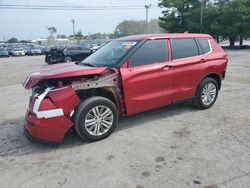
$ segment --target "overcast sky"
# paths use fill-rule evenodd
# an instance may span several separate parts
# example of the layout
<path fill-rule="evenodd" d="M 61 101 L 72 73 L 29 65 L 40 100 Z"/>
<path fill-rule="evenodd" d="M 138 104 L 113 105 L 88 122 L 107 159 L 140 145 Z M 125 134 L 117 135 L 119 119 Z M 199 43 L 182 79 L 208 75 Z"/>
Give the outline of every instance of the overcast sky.
<path fill-rule="evenodd" d="M 81 30 L 85 34 L 99 32 L 113 32 L 117 24 L 124 20 L 129 20 L 133 19 L 138 20 L 145 20 L 145 9 L 135 10 L 97 10 L 99 11 L 89 10 L 14 10 L 0 9 L 0 16 L 1 20 L 0 25 L 0 40 L 7 40 L 11 37 L 16 37 L 19 39 L 35 39 L 48 36 L 48 31 L 46 30 L 46 26 L 55 26 L 58 30 L 57 34 L 65 34 L 67 35 L 72 34 L 72 24 L 70 21 L 72 18 L 76 20 L 75 25 L 76 31 Z M 140 5 L 143 7 L 146 4 L 158 5 L 158 0 L 39 0 L 41 1 L 33 0 L 0 0 L 0 5 L 12 4 L 19 5 L 23 4 L 38 5 L 69 5 L 96 6 L 107 5 L 117 6 Z M 149 12 L 149 19 L 158 18 L 161 14 L 161 9 L 157 8 L 151 8 Z"/>

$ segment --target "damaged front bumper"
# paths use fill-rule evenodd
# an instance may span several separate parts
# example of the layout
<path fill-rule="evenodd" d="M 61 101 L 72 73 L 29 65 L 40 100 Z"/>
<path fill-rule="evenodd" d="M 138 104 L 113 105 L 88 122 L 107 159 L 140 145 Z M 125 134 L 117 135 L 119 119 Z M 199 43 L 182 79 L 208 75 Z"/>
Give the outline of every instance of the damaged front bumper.
<path fill-rule="evenodd" d="M 68 130 L 74 125 L 71 119 L 72 113 L 74 109 L 80 102 L 80 100 L 71 86 L 67 86 L 67 87 L 55 89 L 51 88 L 47 88 L 43 93 L 39 94 L 35 94 L 30 97 L 30 102 L 29 107 L 26 114 L 24 127 L 26 134 L 30 137 L 40 140 L 52 142 L 56 142 L 57 143 L 63 141 L 63 139 Z"/>

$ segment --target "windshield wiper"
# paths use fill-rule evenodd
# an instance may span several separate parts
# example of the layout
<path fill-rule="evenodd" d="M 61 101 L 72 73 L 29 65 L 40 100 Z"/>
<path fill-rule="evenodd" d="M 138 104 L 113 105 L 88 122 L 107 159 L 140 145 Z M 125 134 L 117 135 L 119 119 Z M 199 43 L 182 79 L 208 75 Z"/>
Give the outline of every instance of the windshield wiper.
<path fill-rule="evenodd" d="M 85 63 L 81 62 L 82 65 L 90 66 L 91 67 L 95 67 L 95 66 L 89 63 Z"/>

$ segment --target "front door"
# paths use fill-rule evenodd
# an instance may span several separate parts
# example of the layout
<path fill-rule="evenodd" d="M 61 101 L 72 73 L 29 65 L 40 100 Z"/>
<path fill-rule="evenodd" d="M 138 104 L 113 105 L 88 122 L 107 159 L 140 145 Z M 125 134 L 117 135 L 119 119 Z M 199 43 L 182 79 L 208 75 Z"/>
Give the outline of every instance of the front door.
<path fill-rule="evenodd" d="M 171 103 L 173 83 L 173 79 L 172 62 L 169 60 L 167 40 L 160 39 L 162 40 L 149 40 L 144 43 L 128 60 L 129 64 L 127 68 L 120 68 L 123 81 L 123 85 L 125 101 L 127 113 L 129 115 L 160 107 Z"/>

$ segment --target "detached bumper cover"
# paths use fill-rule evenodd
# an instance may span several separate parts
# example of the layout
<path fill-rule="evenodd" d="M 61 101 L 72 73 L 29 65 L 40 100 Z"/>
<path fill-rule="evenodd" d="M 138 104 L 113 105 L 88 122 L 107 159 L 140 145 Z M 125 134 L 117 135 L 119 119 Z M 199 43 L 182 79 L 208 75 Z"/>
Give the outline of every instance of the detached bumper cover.
<path fill-rule="evenodd" d="M 80 100 L 71 87 L 70 86 L 65 88 L 55 89 L 48 88 L 40 95 L 35 95 L 30 98 L 30 102 L 29 107 L 26 114 L 24 127 L 29 136 L 41 140 L 53 142 L 61 142 L 69 128 L 73 127 L 73 122 L 71 121 L 70 116 L 75 107 L 80 103 Z"/>

